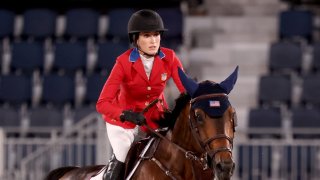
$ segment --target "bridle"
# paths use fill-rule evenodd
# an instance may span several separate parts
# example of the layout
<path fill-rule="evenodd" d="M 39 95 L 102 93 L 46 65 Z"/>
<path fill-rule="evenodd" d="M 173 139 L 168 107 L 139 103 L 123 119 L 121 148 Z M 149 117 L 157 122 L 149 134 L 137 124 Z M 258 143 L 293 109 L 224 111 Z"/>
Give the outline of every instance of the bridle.
<path fill-rule="evenodd" d="M 203 152 L 200 157 L 196 155 L 197 153 L 190 151 L 186 150 L 177 144 L 171 141 L 164 136 L 158 132 L 154 130 L 147 125 L 145 125 L 146 128 L 154 134 L 173 145 L 182 152 L 184 153 L 186 159 L 192 160 L 196 161 L 201 164 L 201 165 L 204 171 L 205 170 L 209 168 L 208 158 L 208 154 L 212 157 L 214 157 L 216 153 L 226 151 L 231 153 L 233 148 L 233 138 L 230 137 L 224 134 L 219 134 L 204 141 L 202 141 L 200 137 L 198 125 L 195 121 L 195 114 L 194 109 L 190 108 L 189 124 L 194 137 L 195 137 L 197 141 L 200 145 L 203 151 Z M 210 149 L 209 144 L 213 141 L 217 140 L 218 139 L 227 139 L 229 142 L 231 146 L 229 147 L 221 147 L 217 149 Z M 200 100 L 216 97 L 224 97 L 228 98 L 227 94 L 221 93 L 214 93 L 216 94 L 212 94 L 202 95 L 197 97 L 190 100 L 190 105 Z M 144 111 L 149 109 L 152 106 L 158 102 L 158 99 L 156 99 L 147 106 Z M 170 174 L 170 170 L 164 170 L 164 167 L 159 165 L 160 162 L 156 160 L 156 164 L 168 174 Z M 235 126 L 236 122 L 235 112 L 234 111 L 232 118 L 234 126 Z M 175 178 L 170 177 L 173 179 Z"/>
<path fill-rule="evenodd" d="M 233 145 L 233 137 L 230 137 L 224 134 L 218 134 L 205 140 L 201 140 L 199 130 L 199 126 L 197 122 L 196 121 L 195 114 L 195 110 L 192 108 L 190 108 L 190 112 L 189 123 L 194 137 L 196 138 L 204 153 L 202 154 L 207 155 L 211 155 L 209 156 L 213 158 L 218 152 L 222 152 L 226 151 L 232 153 Z M 197 97 L 190 100 L 190 106 L 198 101 L 206 99 L 219 97 L 228 98 L 228 95 L 224 93 L 215 93 L 211 94 L 201 95 Z M 230 145 L 230 147 L 222 147 L 215 149 L 210 149 L 210 144 L 214 141 L 219 139 L 225 139 L 229 141 Z M 232 115 L 233 126 L 235 127 L 236 123 L 235 111 Z"/>

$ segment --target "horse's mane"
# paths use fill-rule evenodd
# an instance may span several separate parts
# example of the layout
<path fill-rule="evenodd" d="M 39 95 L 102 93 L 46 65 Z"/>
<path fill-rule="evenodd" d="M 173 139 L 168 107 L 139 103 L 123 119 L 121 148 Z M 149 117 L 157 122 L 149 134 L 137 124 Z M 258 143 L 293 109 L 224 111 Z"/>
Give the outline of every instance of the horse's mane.
<path fill-rule="evenodd" d="M 61 167 L 51 171 L 44 179 L 45 180 L 55 180 L 59 179 L 66 173 L 72 170 L 79 169 L 81 168 L 73 166 L 68 166 L 66 167 Z"/>
<path fill-rule="evenodd" d="M 175 124 L 175 123 L 181 112 L 187 103 L 189 103 L 190 99 L 191 99 L 190 95 L 183 93 L 179 95 L 179 96 L 175 101 L 175 106 L 173 110 L 165 112 L 163 118 L 162 118 L 158 121 L 156 121 L 160 128 L 161 127 L 167 127 L 172 130 Z"/>

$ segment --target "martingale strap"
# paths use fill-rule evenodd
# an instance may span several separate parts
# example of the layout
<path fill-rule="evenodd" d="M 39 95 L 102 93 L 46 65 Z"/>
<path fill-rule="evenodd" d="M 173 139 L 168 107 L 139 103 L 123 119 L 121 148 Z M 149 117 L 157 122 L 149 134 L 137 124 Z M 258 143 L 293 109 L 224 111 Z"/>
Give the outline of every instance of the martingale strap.
<path fill-rule="evenodd" d="M 173 175 L 173 173 L 164 166 L 163 165 L 162 163 L 155 158 L 154 157 L 149 160 L 153 161 L 155 164 L 156 162 L 156 164 L 161 170 L 165 172 L 165 174 L 173 180 L 177 180 L 176 179 Z"/>
<path fill-rule="evenodd" d="M 132 176 L 138 167 L 142 160 L 147 159 L 144 157 L 148 150 L 155 140 L 155 139 L 159 139 L 160 138 L 156 138 L 154 137 L 150 139 L 148 143 L 142 151 L 140 155 L 139 154 L 139 159 L 135 165 L 134 167 L 126 178 L 126 180 L 130 180 Z M 156 145 L 157 147 L 160 141 L 158 141 L 158 143 Z M 156 149 L 155 147 L 154 149 Z"/>

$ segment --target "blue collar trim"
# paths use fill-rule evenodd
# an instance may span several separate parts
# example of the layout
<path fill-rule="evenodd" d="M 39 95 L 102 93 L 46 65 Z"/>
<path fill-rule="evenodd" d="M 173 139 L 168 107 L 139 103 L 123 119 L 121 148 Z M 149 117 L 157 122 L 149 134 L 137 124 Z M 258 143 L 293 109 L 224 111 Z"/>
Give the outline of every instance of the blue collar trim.
<path fill-rule="evenodd" d="M 160 49 L 159 54 L 160 59 L 162 59 L 166 56 L 165 55 Z"/>
<path fill-rule="evenodd" d="M 137 48 L 134 48 L 132 52 L 130 53 L 129 60 L 131 62 L 135 62 L 139 57 L 140 59 L 140 56 Z"/>
<path fill-rule="evenodd" d="M 140 56 L 139 52 L 137 48 L 134 48 L 130 54 L 129 57 L 129 61 L 132 62 L 136 62 L 140 57 Z M 160 59 L 162 59 L 166 56 L 165 55 L 160 49 L 158 56 L 159 54 Z"/>

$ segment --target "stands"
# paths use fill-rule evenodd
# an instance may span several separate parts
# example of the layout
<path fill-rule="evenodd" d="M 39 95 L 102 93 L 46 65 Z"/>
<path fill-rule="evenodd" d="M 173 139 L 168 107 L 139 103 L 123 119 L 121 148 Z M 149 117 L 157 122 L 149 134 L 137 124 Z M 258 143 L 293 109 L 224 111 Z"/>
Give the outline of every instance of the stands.
<path fill-rule="evenodd" d="M 95 105 L 101 90 L 118 56 L 130 47 L 127 31 L 127 23 L 130 16 L 136 10 L 126 8 L 107 10 L 80 7 L 61 10 L 42 8 L 36 8 L 24 9 L 20 11 L 0 10 L 0 128 L 3 133 L 4 141 L 0 139 L 1 145 L 0 151 L 6 156 L 0 163 L 0 179 L 43 179 L 45 173 L 57 166 L 75 165 L 82 166 L 100 163 L 104 163 L 111 151 L 106 151 L 106 147 L 104 123 L 100 115 L 96 112 Z M 180 11 L 174 7 L 173 12 Z M 172 29 L 172 31 L 182 31 L 182 28 L 178 30 Z M 168 18 L 167 23 L 173 24 Z M 7 172 L 2 172 L 2 166 Z"/>
<path fill-rule="evenodd" d="M 195 26 L 205 22 L 210 22 L 215 26 L 207 32 L 216 32 L 214 46 L 195 55 L 198 62 L 203 58 L 209 60 L 205 67 L 199 71 L 204 73 L 204 68 L 216 73 L 206 77 L 211 79 L 217 78 L 228 68 L 238 63 L 249 64 L 249 66 L 240 66 L 239 85 L 243 87 L 230 96 L 230 100 L 237 100 L 243 104 L 234 103 L 236 110 L 248 110 L 248 116 L 239 116 L 238 122 L 246 125 L 244 129 L 236 128 L 235 154 L 236 166 L 235 177 L 239 179 L 296 179 L 311 179 L 317 177 L 320 147 L 318 140 L 319 101 L 318 94 L 320 45 L 314 35 L 317 30 L 314 23 L 316 14 L 302 8 L 296 7 L 277 15 L 277 20 L 260 17 L 244 19 L 238 24 L 238 17 L 216 18 L 198 17 L 196 25 L 186 21 L 186 16 L 182 14 L 182 22 L 166 23 L 169 30 L 164 38 L 174 39 L 173 45 L 183 43 L 186 37 L 181 38 L 180 28 Z M 91 127 L 82 120 L 88 120 L 89 114 L 99 117 L 95 112 L 95 102 L 112 66 L 118 54 L 129 47 L 126 31 L 126 23 L 111 18 L 112 8 L 104 7 L 98 9 L 65 7 L 56 11 L 41 9 L 17 11 L 0 10 L 1 65 L 0 92 L 6 92 L 10 95 L 0 95 L 1 105 L 0 112 L 1 116 L 0 125 L 8 132 L 19 132 L 6 135 L 10 137 L 37 137 L 48 142 L 48 131 L 52 140 L 58 137 L 65 138 L 61 132 L 72 129 L 72 136 L 79 139 L 58 139 L 63 145 L 58 143 L 51 146 L 43 153 L 46 158 L 37 163 L 47 168 L 48 164 L 42 163 L 52 156 L 52 163 L 61 166 L 71 162 L 78 165 L 86 165 L 85 162 L 77 162 L 74 157 L 92 157 L 97 130 L 104 127 L 102 119 L 100 126 Z M 6 150 L 9 154 L 6 158 L 6 162 L 13 171 L 17 166 L 24 155 L 19 154 L 22 148 L 16 144 L 21 143 L 16 139 L 7 143 Z M 18 87 L 2 86 L 6 75 L 21 79 L 28 77 L 28 83 L 19 83 Z M 264 48 L 267 41 L 263 35 L 273 35 L 272 26 L 265 22 L 279 22 L 275 34 L 276 40 Z M 80 27 L 81 23 L 72 20 L 71 12 L 88 18 L 88 26 Z M 54 86 L 48 84 L 48 76 L 63 80 Z M 221 35 L 223 31 L 238 34 L 232 41 L 224 39 L 231 36 L 225 33 L 221 41 Z M 13 24 L 17 21 L 17 17 L 22 17 L 23 22 L 18 30 Z M 45 30 L 33 25 L 34 21 L 47 24 Z M 34 155 L 35 148 L 28 146 L 28 153 L 32 154 L 34 159 L 40 154 Z M 301 21 L 292 21 L 291 15 L 298 16 L 302 13 Z M 246 79 L 245 75 L 251 75 L 252 71 L 262 73 Z M 24 167 L 34 167 L 30 157 Z M 247 109 L 246 101 L 253 101 L 255 105 Z M 9 105 L 18 101 L 24 101 L 23 106 Z M 172 15 L 163 15 L 166 20 L 173 20 Z M 247 29 L 254 29 L 252 34 L 245 34 Z M 205 38 L 211 42 L 211 36 L 200 34 Z M 62 151 L 68 159 L 64 159 L 59 156 Z M 255 89 L 252 85 L 257 85 L 259 91 L 252 93 Z M 45 132 L 31 134 L 32 130 Z M 120 11 L 133 11 L 122 7 Z M 48 119 L 48 123 L 43 124 L 42 119 Z M 180 15 L 174 15 L 174 18 L 181 19 Z M 125 27 L 120 29 L 111 29 L 119 26 Z M 232 46 L 231 51 L 223 51 Z M 260 70 L 256 65 L 264 65 Z M 127 12 L 122 16 L 128 18 Z M 262 0 L 257 3 L 268 3 Z M 206 24 L 198 28 L 210 26 Z M 88 163 L 96 163 L 95 159 Z M 51 117 L 59 120 L 49 120 Z M 244 123 L 247 117 L 248 125 Z M 29 179 L 34 179 L 30 173 Z M 248 27 L 242 28 L 241 24 Z M 22 93 L 18 90 L 25 89 Z M 165 12 L 171 11 L 165 8 Z M 103 143 L 105 138 L 103 133 Z M 106 159 L 104 154 L 102 159 Z"/>

